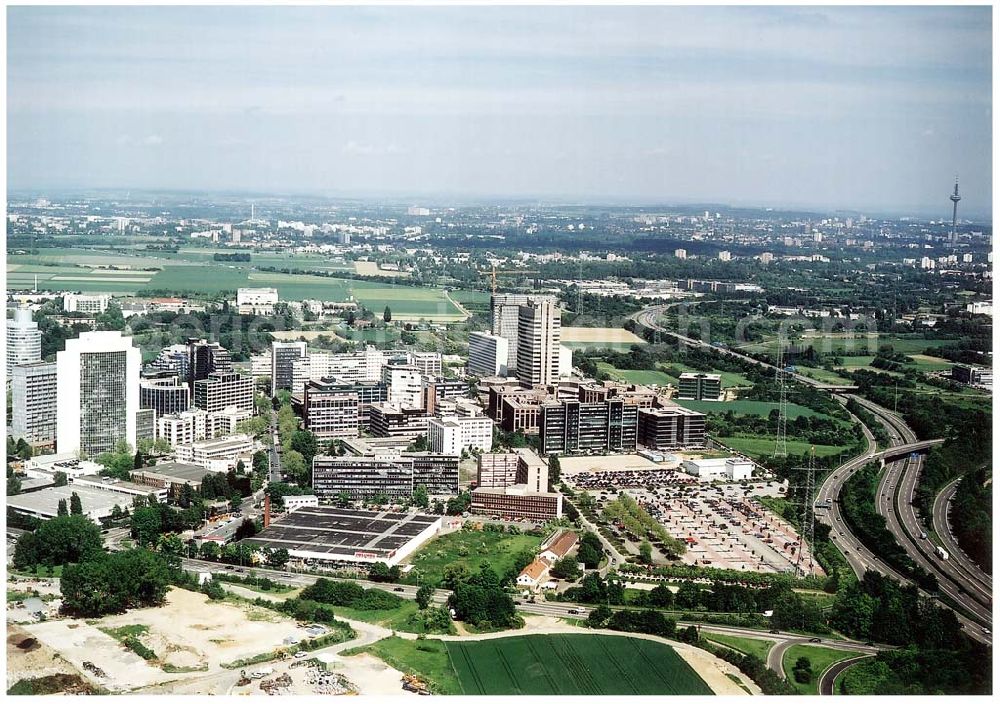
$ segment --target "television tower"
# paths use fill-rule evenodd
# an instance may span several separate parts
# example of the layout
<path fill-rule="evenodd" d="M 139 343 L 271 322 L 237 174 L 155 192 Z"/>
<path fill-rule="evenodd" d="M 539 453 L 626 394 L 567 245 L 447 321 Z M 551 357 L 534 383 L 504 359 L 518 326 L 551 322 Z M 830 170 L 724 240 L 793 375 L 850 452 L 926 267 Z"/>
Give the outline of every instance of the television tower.
<path fill-rule="evenodd" d="M 950 198 L 953 203 L 953 217 L 950 241 L 952 245 L 955 244 L 957 237 L 956 231 L 957 221 L 957 207 L 961 197 L 959 194 L 958 177 L 956 176 L 954 191 Z"/>

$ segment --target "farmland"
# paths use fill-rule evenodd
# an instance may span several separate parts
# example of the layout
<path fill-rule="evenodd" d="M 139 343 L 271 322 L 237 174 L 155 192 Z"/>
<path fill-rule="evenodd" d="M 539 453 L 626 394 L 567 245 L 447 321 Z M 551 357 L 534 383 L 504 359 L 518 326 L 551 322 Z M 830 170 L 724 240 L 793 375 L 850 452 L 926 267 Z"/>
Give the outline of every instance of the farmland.
<path fill-rule="evenodd" d="M 690 666 L 669 646 L 655 641 L 625 637 L 588 634 L 555 634 L 522 636 L 474 641 L 446 641 L 447 650 L 465 695 L 705 695 L 713 692 Z"/>
<path fill-rule="evenodd" d="M 561 343 L 572 349 L 590 350 L 603 349 L 611 349 L 617 351 L 627 351 L 635 344 L 645 344 L 644 340 L 633 333 L 622 328 L 576 327 L 562 327 L 560 334 Z"/>
<path fill-rule="evenodd" d="M 463 530 L 439 537 L 421 548 L 410 560 L 420 580 L 438 584 L 443 576 L 446 567 L 453 564 L 464 564 L 470 571 L 477 572 L 482 562 L 488 563 L 501 578 L 514 564 L 517 553 L 526 550 L 534 552 L 541 543 L 541 537 L 523 534 L 518 535 L 470 530 Z"/>

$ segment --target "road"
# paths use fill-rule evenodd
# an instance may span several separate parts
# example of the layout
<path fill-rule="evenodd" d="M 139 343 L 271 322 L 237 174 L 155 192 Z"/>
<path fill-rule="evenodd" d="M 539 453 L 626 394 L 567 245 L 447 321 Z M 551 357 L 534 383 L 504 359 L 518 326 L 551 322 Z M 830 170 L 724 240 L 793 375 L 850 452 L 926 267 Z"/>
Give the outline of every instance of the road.
<path fill-rule="evenodd" d="M 278 451 L 280 444 L 277 428 L 277 412 L 272 408 L 270 412 L 270 430 L 272 441 L 269 453 L 270 467 L 269 481 L 278 483 L 282 482 L 280 453 Z"/>
<path fill-rule="evenodd" d="M 950 504 L 962 477 L 958 477 L 943 488 L 936 498 L 932 510 L 933 517 L 932 524 L 937 537 L 944 548 L 949 554 L 949 561 L 959 570 L 964 573 L 970 583 L 976 585 L 977 590 L 992 595 L 992 577 L 987 573 L 961 549 L 951 529 L 949 516 Z"/>
<path fill-rule="evenodd" d="M 817 511 L 817 519 L 832 526 L 831 539 L 845 556 L 855 574 L 860 578 L 870 569 L 891 577 L 905 584 L 911 582 L 894 568 L 872 553 L 852 534 L 844 522 L 837 499 L 846 480 L 876 456 L 877 449 L 870 431 L 865 427 L 865 434 L 870 443 L 867 451 L 838 468 L 821 483 L 816 502 L 831 501 L 831 507 L 826 514 Z M 918 468 L 908 474 L 903 482 L 903 465 L 908 459 L 890 463 L 875 498 L 880 512 L 886 512 L 887 526 L 904 549 L 913 542 L 899 517 L 913 515 L 907 519 L 917 541 L 920 533 L 912 505 L 912 493 L 916 485 Z M 983 630 L 984 625 L 989 627 L 992 614 L 950 581 L 941 590 L 977 618 L 973 619 L 957 611 L 956 616 L 969 636 L 982 642 L 991 643 L 991 638 Z M 892 446 L 908 445 L 915 440 L 915 436 L 899 416 L 859 396 L 848 396 L 869 410 L 886 429 Z M 901 494 L 906 505 L 902 511 L 893 505 L 891 485 L 899 486 L 902 482 L 909 488 Z M 937 566 L 925 558 L 917 562 L 929 569 Z M 920 590 L 923 596 L 933 598 L 930 594 Z M 846 397 L 838 397 L 842 402 L 846 402 Z"/>
<path fill-rule="evenodd" d="M 839 675 L 850 667 L 872 656 L 869 655 L 863 655 L 834 663 L 821 674 L 819 682 L 819 690 L 820 694 L 829 696 L 834 694 L 834 686 L 836 679 Z"/>

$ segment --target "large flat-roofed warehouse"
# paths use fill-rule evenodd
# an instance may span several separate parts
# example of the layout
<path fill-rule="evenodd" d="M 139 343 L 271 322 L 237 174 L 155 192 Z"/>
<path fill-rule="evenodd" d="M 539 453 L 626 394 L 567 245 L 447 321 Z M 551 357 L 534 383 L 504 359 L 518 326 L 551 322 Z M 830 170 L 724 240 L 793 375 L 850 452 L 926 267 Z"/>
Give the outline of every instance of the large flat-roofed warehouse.
<path fill-rule="evenodd" d="M 325 506 L 321 507 L 302 507 L 276 520 L 255 536 L 244 540 L 248 544 L 276 549 L 285 548 L 293 558 L 329 564 L 386 562 L 390 566 L 398 563 L 436 535 L 442 526 L 443 517 L 428 515 L 346 509 Z"/>

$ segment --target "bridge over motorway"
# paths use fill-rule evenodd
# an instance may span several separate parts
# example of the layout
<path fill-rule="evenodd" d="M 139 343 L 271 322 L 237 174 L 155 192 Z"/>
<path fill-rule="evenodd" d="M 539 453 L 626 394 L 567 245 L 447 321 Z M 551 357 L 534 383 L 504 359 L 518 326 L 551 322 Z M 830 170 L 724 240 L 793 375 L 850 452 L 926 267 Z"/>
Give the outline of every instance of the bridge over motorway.
<path fill-rule="evenodd" d="M 918 441 L 906 444 L 889 447 L 874 454 L 872 458 L 887 461 L 904 458 L 910 454 L 924 452 L 934 446 L 944 443 L 944 439 L 939 438 L 930 440 Z"/>

